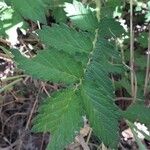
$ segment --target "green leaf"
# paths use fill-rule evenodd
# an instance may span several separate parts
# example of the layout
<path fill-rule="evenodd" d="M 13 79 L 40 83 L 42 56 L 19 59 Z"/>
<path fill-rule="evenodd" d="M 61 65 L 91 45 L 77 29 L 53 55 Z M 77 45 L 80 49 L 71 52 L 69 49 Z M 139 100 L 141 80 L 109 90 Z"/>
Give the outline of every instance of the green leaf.
<path fill-rule="evenodd" d="M 137 121 L 141 121 L 140 122 L 145 124 L 146 125 L 150 126 L 150 118 L 149 116 L 150 112 L 150 108 L 147 107 L 143 104 L 133 104 L 135 105 L 131 105 L 125 112 L 124 110 L 124 117 L 133 122 Z"/>
<path fill-rule="evenodd" d="M 105 39 L 106 38 L 101 38 L 101 36 L 99 33 L 98 42 L 96 44 L 96 49 L 102 49 L 102 51 L 96 51 L 97 55 L 94 56 L 97 57 L 98 61 L 99 59 L 103 59 L 101 60 L 102 64 L 104 60 L 104 62 L 108 61 L 108 58 L 112 58 L 117 60 L 121 60 L 121 57 L 119 56 L 120 54 L 118 51 L 118 50 L 114 42 L 111 42 Z"/>
<path fill-rule="evenodd" d="M 82 95 L 84 104 L 88 117 L 93 128 L 94 132 L 104 143 L 112 148 L 116 148 L 117 146 L 119 136 L 118 129 L 118 119 L 120 118 L 118 108 L 113 103 L 114 99 L 113 88 L 110 80 L 107 73 L 100 63 L 98 64 L 97 62 L 93 61 L 88 67 L 83 84 L 82 89 Z"/>
<path fill-rule="evenodd" d="M 71 83 L 78 82 L 79 80 L 79 79 L 83 73 L 83 71 L 81 67 L 81 64 L 76 62 L 75 59 L 73 62 L 73 58 L 70 55 L 63 52 L 59 52 L 54 49 L 50 49 L 52 50 L 44 50 L 40 53 L 34 58 L 30 59 L 24 57 L 16 50 L 13 51 L 14 56 L 16 57 L 14 59 L 17 63 L 18 61 L 19 68 L 23 69 L 27 73 L 39 79 L 41 79 L 49 81 L 58 82 Z"/>
<path fill-rule="evenodd" d="M 146 21 L 146 22 L 150 22 L 150 12 L 149 12 L 145 15 Z"/>
<path fill-rule="evenodd" d="M 39 113 L 37 117 L 34 129 L 37 129 L 37 131 L 51 131 L 53 136 L 51 145 L 49 143 L 48 149 L 52 150 L 59 149 L 63 149 L 64 147 L 71 139 L 70 137 L 74 136 L 74 127 L 76 127 L 78 123 L 79 117 L 76 116 L 77 110 L 78 105 L 76 104 L 77 100 L 81 102 L 80 106 L 87 111 L 85 112 L 93 129 L 95 134 L 108 146 L 115 148 L 117 147 L 118 139 L 119 136 L 118 131 L 118 121 L 120 118 L 120 112 L 117 107 L 114 103 L 114 91 L 113 87 L 109 78 L 109 72 L 106 68 L 105 62 L 109 62 L 109 61 L 112 56 L 118 60 L 119 54 L 116 49 L 114 45 L 103 38 L 98 38 L 96 33 L 94 40 L 84 32 L 77 31 L 65 25 L 59 24 L 61 25 L 55 25 L 51 27 L 43 27 L 43 29 L 38 31 L 39 36 L 49 50 L 45 51 L 41 51 L 35 58 L 29 59 L 23 57 L 14 52 L 15 58 L 21 68 L 25 70 L 28 73 L 38 78 L 41 78 L 55 82 L 62 82 L 66 84 L 72 83 L 72 85 L 66 85 L 66 91 L 55 95 L 46 104 L 41 106 Z M 82 61 L 82 57 L 83 53 L 87 58 Z M 76 95 L 77 90 L 80 93 L 77 97 Z M 71 122 L 66 122 L 68 118 Z M 77 59 L 77 53 L 79 56 Z"/>
<path fill-rule="evenodd" d="M 20 23 L 22 23 L 23 26 L 25 27 L 25 26 L 24 22 L 19 14 L 10 7 L 8 6 L 3 2 L 1 3 L 0 4 L 0 32 L 1 36 L 4 35 L 2 36 L 6 36 L 6 31 L 10 30 L 8 29 L 13 29 L 13 27 L 14 27 Z"/>
<path fill-rule="evenodd" d="M 46 46 L 50 46 L 54 47 L 59 50 L 63 50 L 68 53 L 73 54 L 77 53 L 75 52 L 84 53 L 89 53 L 92 48 L 92 43 L 90 39 L 87 36 L 80 32 L 75 31 L 77 30 L 72 29 L 67 26 L 63 24 L 61 25 L 54 25 L 52 28 L 48 27 L 45 26 L 41 31 L 40 29 L 38 33 L 40 38 L 46 45 Z"/>
<path fill-rule="evenodd" d="M 64 9 L 67 14 L 67 15 L 72 21 L 76 26 L 83 30 L 92 31 L 93 31 L 97 28 L 98 22 L 96 17 L 95 12 L 92 12 L 92 8 L 91 8 L 88 6 L 84 6 L 82 3 L 75 0 L 73 2 L 73 4 L 67 3 L 65 3 L 65 7 Z"/>
<path fill-rule="evenodd" d="M 64 3 L 67 2 L 72 2 L 72 0 L 56 0 L 58 1 L 54 0 L 43 0 L 43 1 L 45 4 L 47 8 L 48 9 L 52 10 L 52 14 L 54 17 L 57 23 L 58 22 L 62 22 L 66 23 L 67 19 L 66 15 L 65 14 L 64 7 Z"/>
<path fill-rule="evenodd" d="M 142 32 L 138 37 L 137 39 L 140 44 L 143 48 L 147 48 L 148 46 L 148 33 L 146 32 Z"/>
<path fill-rule="evenodd" d="M 73 89 L 71 89 L 67 90 L 61 91 L 56 94 L 51 97 L 53 98 L 48 98 L 44 104 L 42 105 L 41 106 L 39 112 L 40 114 L 35 118 L 33 130 L 40 132 L 45 132 L 50 131 L 52 134 L 52 139 L 47 148 L 47 149 L 52 150 L 59 150 L 63 149 L 66 145 L 70 143 L 70 141 L 73 141 L 73 139 L 79 130 L 82 124 L 81 117 L 81 107 L 79 102 L 79 98 Z"/>
<path fill-rule="evenodd" d="M 112 18 L 115 10 L 117 7 L 119 9 L 123 2 L 122 0 L 109 0 L 107 1 L 103 1 L 104 4 L 102 5 L 101 12 L 101 16 L 104 17 Z"/>
<path fill-rule="evenodd" d="M 4 0 L 4 1 L 7 5 L 11 5 L 11 0 Z"/>
<path fill-rule="evenodd" d="M 139 71 L 141 70 L 138 71 L 136 77 L 137 75 L 137 84 L 140 86 L 138 87 L 144 89 L 145 77 L 145 72 L 143 71 Z"/>
<path fill-rule="evenodd" d="M 100 32 L 99 30 L 100 34 L 98 34 L 102 37 L 110 38 L 111 37 L 119 37 L 124 33 L 125 33 L 124 29 L 123 28 L 120 24 L 120 23 L 115 20 L 116 19 L 110 18 L 105 18 L 101 19 L 101 20 L 99 24 Z"/>
<path fill-rule="evenodd" d="M 148 10 L 145 16 L 146 20 L 146 22 L 149 22 L 150 20 L 150 1 L 147 2 L 148 8 Z"/>
<path fill-rule="evenodd" d="M 46 24 L 45 9 L 45 8 L 41 0 L 35 0 L 37 1 L 33 0 L 32 1 L 30 0 L 22 0 L 24 1 L 18 0 L 11 0 L 13 7 L 14 5 L 15 10 L 17 10 L 23 18 L 30 19 L 34 21 L 35 22 L 39 21 L 41 23 Z"/>
<path fill-rule="evenodd" d="M 146 61 L 147 61 L 146 57 L 148 57 L 146 55 L 138 54 L 138 51 L 135 55 L 135 63 L 138 67 L 138 70 L 145 70 L 146 66 Z M 144 71 L 144 73 L 145 73 L 145 72 Z"/>
<path fill-rule="evenodd" d="M 54 7 L 52 13 L 57 23 L 58 22 L 62 22 L 66 23 L 67 22 L 67 18 L 64 11 L 62 7 L 61 8 L 57 7 L 55 9 Z"/>
<path fill-rule="evenodd" d="M 123 77 L 121 80 L 117 81 L 117 83 L 119 86 L 119 88 L 125 88 L 129 95 L 131 95 L 130 84 L 130 82 L 128 78 L 127 77 Z"/>

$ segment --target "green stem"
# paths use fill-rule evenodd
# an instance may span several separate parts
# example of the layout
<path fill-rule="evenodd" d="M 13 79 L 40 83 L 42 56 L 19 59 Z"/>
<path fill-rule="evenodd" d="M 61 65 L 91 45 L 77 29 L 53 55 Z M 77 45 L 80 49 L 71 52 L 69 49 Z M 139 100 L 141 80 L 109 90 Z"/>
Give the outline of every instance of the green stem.
<path fill-rule="evenodd" d="M 85 70 L 84 68 L 84 73 L 85 73 L 91 61 L 91 59 L 93 55 L 93 53 L 95 49 L 97 40 L 98 40 L 98 29 L 99 28 L 95 29 L 95 36 L 93 42 L 93 47 L 91 52 L 90 52 L 88 61 Z M 95 0 L 96 8 L 96 14 L 98 22 L 100 21 L 100 9 L 101 5 L 100 0 Z M 81 78 L 78 84 L 77 83 L 74 89 L 74 91 L 78 90 L 78 89 L 83 82 L 83 78 Z"/>
<path fill-rule="evenodd" d="M 17 75 L 19 76 L 8 77 L 5 79 L 1 79 L 2 82 L 5 82 L 10 80 L 14 80 L 20 78 L 28 76 L 26 75 Z"/>
<path fill-rule="evenodd" d="M 100 13 L 101 5 L 101 1 L 99 0 L 95 0 L 96 6 L 96 15 L 99 23 L 100 19 Z"/>
<path fill-rule="evenodd" d="M 147 61 L 146 74 L 145 79 L 144 90 L 144 94 L 145 96 L 147 92 L 147 88 L 149 80 L 149 75 L 150 61 L 150 26 L 149 24 L 149 29 L 148 42 L 148 48 Z"/>
<path fill-rule="evenodd" d="M 134 67 L 134 36 L 133 21 L 133 0 L 130 0 L 130 61 L 131 75 L 131 92 L 133 99 L 134 103 L 135 101 L 136 97 L 135 84 L 134 86 L 135 82 L 135 78 Z"/>

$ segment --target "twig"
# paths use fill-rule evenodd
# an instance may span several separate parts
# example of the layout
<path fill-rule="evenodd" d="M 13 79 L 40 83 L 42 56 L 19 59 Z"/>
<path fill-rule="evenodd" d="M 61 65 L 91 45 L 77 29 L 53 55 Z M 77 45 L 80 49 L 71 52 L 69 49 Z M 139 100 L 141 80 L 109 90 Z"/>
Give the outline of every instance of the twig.
<path fill-rule="evenodd" d="M 89 134 L 87 138 L 86 143 L 88 144 L 91 137 L 92 132 L 92 128 L 90 128 Z"/>
<path fill-rule="evenodd" d="M 133 98 L 129 97 L 118 97 L 114 100 L 116 101 L 123 100 L 129 101 L 133 101 Z M 142 101 L 144 100 L 138 98 L 135 100 Z"/>
<path fill-rule="evenodd" d="M 5 44 L 9 46 L 12 44 L 10 42 L 0 38 L 0 43 L 1 43 Z"/>
<path fill-rule="evenodd" d="M 93 147 L 98 148 L 99 146 L 99 145 L 92 143 L 88 143 L 89 147 Z"/>
<path fill-rule="evenodd" d="M 26 125 L 25 130 L 27 130 L 31 121 L 33 114 L 35 110 L 35 108 L 38 102 L 39 94 L 41 92 L 41 88 L 40 88 L 36 97 L 36 99 L 34 103 L 30 114 Z"/>
<path fill-rule="evenodd" d="M 132 101 L 134 99 L 130 97 L 117 97 L 115 101 L 124 100 Z"/>
<path fill-rule="evenodd" d="M 38 29 L 41 29 L 41 26 L 39 21 L 37 21 Z"/>
<path fill-rule="evenodd" d="M 22 79 L 21 77 L 20 79 L 18 79 L 12 82 L 5 86 L 1 89 L 0 88 L 0 93 L 4 92 L 4 91 L 9 89 L 9 88 L 13 86 L 17 83 L 23 80 Z"/>
<path fill-rule="evenodd" d="M 44 92 L 48 95 L 46 96 L 51 97 L 45 86 L 45 83 L 43 82 L 41 82 L 42 86 L 42 90 L 44 90 Z"/>
<path fill-rule="evenodd" d="M 87 144 L 84 139 L 80 134 L 79 136 L 75 136 L 77 137 L 75 138 L 78 143 L 82 146 L 83 150 L 90 150 Z"/>
<path fill-rule="evenodd" d="M 10 145 L 10 146 L 3 148 L 0 147 L 0 150 L 10 150 L 15 146 L 17 145 L 19 141 L 15 141 L 15 142 Z"/>
<path fill-rule="evenodd" d="M 0 53 L 0 58 L 9 62 L 13 62 L 11 58 L 6 54 L 2 53 Z M 0 47 L 1 49 L 1 45 Z"/>
<path fill-rule="evenodd" d="M 130 70 L 130 72 L 132 72 L 134 76 L 133 80 L 134 78 L 134 85 L 133 83 L 134 87 L 134 93 L 133 102 L 136 102 L 134 101 L 138 98 L 136 98 L 137 92 L 137 79 L 136 74 L 134 70 L 132 70 L 132 68 L 124 63 L 123 64 L 126 68 Z"/>
<path fill-rule="evenodd" d="M 0 105 L 0 108 L 11 104 L 15 102 L 16 101 L 10 101 L 12 102 L 5 103 Z"/>
<path fill-rule="evenodd" d="M 27 113 L 16 113 L 12 115 L 5 121 L 3 127 L 2 125 L 2 129 L 1 133 L 3 134 L 4 133 L 4 129 L 8 121 L 13 117 L 19 115 L 27 115 Z"/>
<path fill-rule="evenodd" d="M 42 142 L 40 148 L 40 150 L 42 150 L 44 145 L 44 141 L 45 133 L 43 133 L 42 136 Z"/>
<path fill-rule="evenodd" d="M 18 76 L 8 77 L 5 79 L 1 79 L 2 82 L 4 82 L 16 79 L 24 77 L 26 77 L 26 75 L 16 75 Z"/>
<path fill-rule="evenodd" d="M 108 150 L 103 143 L 99 145 L 97 149 L 98 150 Z"/>

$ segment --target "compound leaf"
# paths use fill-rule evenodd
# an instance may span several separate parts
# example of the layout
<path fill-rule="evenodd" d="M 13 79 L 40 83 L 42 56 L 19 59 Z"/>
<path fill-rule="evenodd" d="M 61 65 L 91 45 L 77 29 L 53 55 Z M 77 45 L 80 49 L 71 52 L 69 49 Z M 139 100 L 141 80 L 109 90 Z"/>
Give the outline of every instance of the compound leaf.
<path fill-rule="evenodd" d="M 104 58 L 108 61 L 111 56 L 111 51 L 107 51 L 107 49 L 110 45 L 106 42 L 100 42 L 101 39 L 98 39 L 97 42 L 96 47 L 92 48 L 92 43 L 87 37 L 80 33 L 63 25 L 57 25 L 50 28 L 46 27 L 41 31 L 39 32 L 39 36 L 43 38 L 43 40 L 47 42 L 48 45 L 57 48 L 53 50 L 42 51 L 34 58 L 27 60 L 27 58 L 24 58 L 16 53 L 15 56 L 15 60 L 20 63 L 20 68 L 25 69 L 28 73 L 37 77 L 41 78 L 55 82 L 72 83 L 78 83 L 71 86 L 75 89 L 81 90 L 81 94 L 80 98 L 83 102 L 83 106 L 95 133 L 105 144 L 111 147 L 116 148 L 118 140 L 118 121 L 120 117 L 119 112 L 117 108 L 114 104 L 114 99 L 113 88 L 110 80 L 108 76 L 109 71 L 104 68 L 102 61 L 105 60 L 100 58 Z M 34 129 L 37 129 L 37 131 L 54 131 L 53 136 L 52 142 L 47 149 L 58 149 L 62 146 L 64 147 L 68 142 L 70 138 L 66 135 L 69 132 L 69 134 L 73 133 L 71 128 L 73 120 L 70 121 L 71 126 L 66 124 L 66 118 L 63 118 L 64 120 L 58 129 L 55 126 L 60 119 L 62 112 L 67 106 L 67 112 L 73 111 L 71 114 L 67 113 L 66 115 L 70 119 L 72 114 L 73 119 L 75 114 L 72 113 L 76 113 L 73 102 L 77 99 L 75 95 L 70 96 L 70 86 L 68 86 L 64 96 L 64 92 L 57 97 L 53 96 L 52 101 L 44 106 L 41 106 L 41 110 L 39 115 L 37 116 L 37 120 Z M 78 62 L 73 59 L 73 54 L 76 52 L 83 53 L 83 52 L 87 54 L 88 58 L 86 65 L 84 67 Z M 53 112 L 57 121 L 49 122 L 45 130 L 45 123 L 53 117 Z M 61 129 L 66 127 L 66 125 L 70 130 L 68 131 Z M 59 143 L 60 138 L 69 139 L 63 141 Z M 57 103 L 57 99 L 61 99 L 62 100 Z M 71 102 L 68 104 L 68 100 Z M 56 105 L 54 100 L 56 100 Z M 113 131 L 111 130 L 113 126 Z M 64 43 L 64 39 L 66 43 Z M 67 53 L 71 53 L 71 55 Z"/>
<path fill-rule="evenodd" d="M 96 135 L 107 145 L 113 148 L 117 147 L 118 140 L 119 136 L 118 131 L 118 121 L 120 118 L 120 111 L 114 103 L 114 90 L 109 77 L 109 70 L 105 69 L 109 61 L 113 57 L 118 60 L 119 54 L 112 44 L 103 38 L 98 38 L 98 35 L 94 31 L 95 37 L 91 40 L 90 36 L 84 32 L 78 31 L 63 24 L 48 27 L 44 26 L 38 33 L 39 37 L 48 50 L 45 50 L 38 54 L 35 58 L 27 59 L 15 52 L 14 53 L 16 62 L 18 62 L 19 66 L 29 74 L 41 79 L 56 82 L 60 82 L 73 85 L 66 86 L 66 90 L 61 91 L 57 94 L 52 96 L 52 98 L 48 98 L 45 104 L 41 105 L 39 109 L 39 115 L 36 117 L 33 129 L 39 132 L 43 131 L 45 132 L 50 131 L 52 134 L 52 143 L 49 144 L 48 148 L 49 150 L 62 149 L 73 139 L 75 131 L 79 131 L 79 127 L 81 116 L 80 110 L 84 107 L 85 112 Z M 97 21 L 92 24 L 91 22 L 95 20 L 95 16 L 90 14 L 91 13 L 89 8 L 82 5 L 75 0 L 72 7 L 79 7 L 74 15 L 81 17 L 81 22 L 83 23 L 76 22 L 76 26 L 82 29 L 87 29 L 87 31 L 91 31 L 95 29 Z M 87 58 L 81 61 L 83 53 Z M 76 55 L 77 53 L 79 57 L 77 59 Z M 98 27 L 95 31 L 99 31 Z M 81 94 L 77 95 L 77 91 Z M 86 27 L 85 24 L 89 24 Z"/>

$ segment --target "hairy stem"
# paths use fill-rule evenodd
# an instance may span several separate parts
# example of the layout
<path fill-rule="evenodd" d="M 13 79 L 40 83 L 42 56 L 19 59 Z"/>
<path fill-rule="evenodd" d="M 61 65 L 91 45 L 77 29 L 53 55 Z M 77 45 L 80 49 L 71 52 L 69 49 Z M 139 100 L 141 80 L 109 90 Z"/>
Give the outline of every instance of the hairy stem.
<path fill-rule="evenodd" d="M 88 61 L 85 69 L 84 70 L 84 74 L 86 72 L 87 68 L 89 65 L 91 61 L 93 54 L 94 51 L 96 46 L 96 43 L 98 39 L 98 29 L 99 28 L 95 29 L 95 36 L 93 42 L 93 47 L 91 52 L 90 52 Z M 100 0 L 95 0 L 96 8 L 96 14 L 98 22 L 100 21 L 100 6 L 101 8 Z M 83 78 L 82 80 L 81 78 L 78 84 L 76 84 L 74 91 L 76 91 L 82 83 L 83 82 Z"/>
<path fill-rule="evenodd" d="M 145 79 L 144 90 L 144 94 L 145 96 L 147 92 L 147 88 L 149 80 L 149 75 L 150 61 L 150 24 L 148 28 L 149 28 L 148 42 L 148 47 L 147 60 L 146 74 Z"/>
<path fill-rule="evenodd" d="M 131 94 L 134 99 L 135 97 L 135 93 L 134 78 L 135 80 L 134 73 L 134 36 L 133 21 L 133 0 L 130 0 L 130 61 L 131 75 Z"/>

